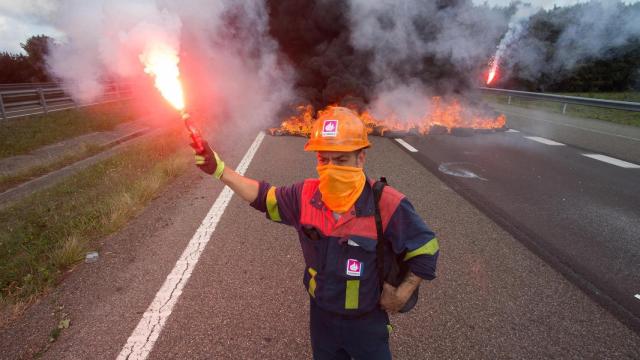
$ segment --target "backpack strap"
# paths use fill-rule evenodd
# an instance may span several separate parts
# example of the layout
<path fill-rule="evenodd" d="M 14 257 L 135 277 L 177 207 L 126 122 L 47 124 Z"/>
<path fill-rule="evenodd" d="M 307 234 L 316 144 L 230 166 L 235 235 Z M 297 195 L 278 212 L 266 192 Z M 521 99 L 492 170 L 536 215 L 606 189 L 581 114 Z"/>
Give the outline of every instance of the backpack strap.
<path fill-rule="evenodd" d="M 385 177 L 381 177 L 380 180 L 374 183 L 373 187 L 375 210 L 375 220 L 377 232 L 376 257 L 376 264 L 378 272 L 380 291 L 383 289 L 384 277 L 384 259 L 385 241 L 381 216 L 379 203 L 384 187 L 388 185 Z"/>

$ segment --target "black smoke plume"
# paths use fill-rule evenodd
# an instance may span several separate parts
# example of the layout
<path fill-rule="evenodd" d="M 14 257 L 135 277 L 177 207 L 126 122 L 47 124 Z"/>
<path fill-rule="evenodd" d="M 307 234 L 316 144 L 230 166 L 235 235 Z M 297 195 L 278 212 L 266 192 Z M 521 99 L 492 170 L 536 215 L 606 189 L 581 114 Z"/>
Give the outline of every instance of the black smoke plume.
<path fill-rule="evenodd" d="M 484 6 L 475 6 L 469 0 L 413 1 L 347 1 L 325 0 L 320 1 L 268 0 L 270 32 L 297 70 L 296 90 L 299 95 L 317 108 L 334 103 L 347 102 L 370 103 L 386 93 L 418 95 L 467 94 L 478 85 L 481 74 L 507 24 L 506 9 L 494 9 Z M 415 94 L 417 88 L 422 94 Z"/>

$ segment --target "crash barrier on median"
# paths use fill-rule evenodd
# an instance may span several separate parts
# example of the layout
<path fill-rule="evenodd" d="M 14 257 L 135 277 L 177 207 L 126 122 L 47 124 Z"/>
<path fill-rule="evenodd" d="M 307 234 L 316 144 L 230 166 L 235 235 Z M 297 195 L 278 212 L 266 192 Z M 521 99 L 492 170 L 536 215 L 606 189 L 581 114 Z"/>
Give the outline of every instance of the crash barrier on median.
<path fill-rule="evenodd" d="M 481 87 L 480 90 L 488 94 L 507 96 L 508 98 L 508 104 L 511 104 L 511 100 L 513 97 L 518 98 L 522 98 L 534 100 L 542 100 L 562 103 L 563 105 L 562 113 L 565 114 L 567 109 L 567 105 L 571 104 L 596 107 L 620 110 L 633 111 L 637 112 L 640 111 L 640 103 L 635 102 L 631 102 L 590 98 L 570 96 L 541 93 L 530 92 L 511 90 L 493 88 Z"/>
<path fill-rule="evenodd" d="M 15 117 L 37 114 L 46 114 L 50 112 L 83 106 L 126 99 L 130 98 L 132 93 L 130 85 L 125 83 L 111 83 L 106 85 L 104 94 L 96 101 L 90 104 L 85 104 L 81 105 L 74 102 L 72 98 L 67 94 L 63 90 L 58 83 L 38 83 L 34 84 L 0 84 L 0 119 L 4 120 Z"/>

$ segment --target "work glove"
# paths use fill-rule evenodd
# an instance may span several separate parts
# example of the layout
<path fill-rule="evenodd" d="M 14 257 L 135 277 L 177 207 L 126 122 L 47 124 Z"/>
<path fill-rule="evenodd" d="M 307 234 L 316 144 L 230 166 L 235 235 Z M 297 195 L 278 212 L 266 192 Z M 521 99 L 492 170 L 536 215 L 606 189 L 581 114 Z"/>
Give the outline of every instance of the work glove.
<path fill-rule="evenodd" d="M 210 175 L 213 175 L 216 179 L 220 179 L 223 173 L 224 168 L 225 164 L 220 158 L 216 152 L 212 150 L 209 144 L 205 141 L 202 142 L 203 148 L 204 149 L 200 152 L 197 151 L 197 147 L 193 144 L 191 145 L 196 152 L 195 156 L 196 164 L 202 171 Z"/>

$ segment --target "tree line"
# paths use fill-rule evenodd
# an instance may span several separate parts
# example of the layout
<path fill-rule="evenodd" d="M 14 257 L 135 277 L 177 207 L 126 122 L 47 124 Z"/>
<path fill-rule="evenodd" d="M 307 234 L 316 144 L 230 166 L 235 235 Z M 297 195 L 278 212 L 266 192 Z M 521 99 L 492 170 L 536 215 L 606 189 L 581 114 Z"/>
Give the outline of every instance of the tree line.
<path fill-rule="evenodd" d="M 0 53 L 0 83 L 19 83 L 42 82 L 48 82 L 52 80 L 46 69 L 45 57 L 48 53 L 48 48 L 51 38 L 45 35 L 37 35 L 31 37 L 20 45 L 26 54 L 17 54 L 6 52 Z"/>
<path fill-rule="evenodd" d="M 585 9 L 597 9 L 598 3 L 583 3 L 568 7 L 559 7 L 539 12 L 529 19 L 525 32 L 521 37 L 528 39 L 528 43 L 536 43 L 536 51 L 540 61 L 537 71 L 532 73 L 531 66 L 524 64 L 522 60 L 517 59 L 511 62 L 508 76 L 497 81 L 496 87 L 543 92 L 599 92 L 622 91 L 640 91 L 640 35 L 633 24 L 626 24 L 620 19 L 620 23 L 610 22 L 598 23 L 596 19 L 591 19 L 593 27 L 606 26 L 607 31 L 613 34 L 625 34 L 629 38 L 621 44 L 608 43 L 606 38 L 597 40 L 602 50 L 582 56 L 580 47 L 570 41 L 561 42 L 560 37 L 570 23 L 578 21 L 580 16 L 584 16 Z M 625 14 L 635 17 L 640 15 L 640 2 L 629 5 L 620 3 L 616 8 L 617 19 Z M 558 65 L 557 59 L 568 55 L 579 57 L 577 61 L 566 66 Z M 586 26 L 575 37 L 589 38 L 591 29 Z M 590 10 L 590 16 L 594 16 L 594 10 Z M 558 55 L 562 50 L 564 55 Z M 640 23 L 640 16 L 636 19 Z M 616 38 L 612 34 L 609 38 Z"/>

